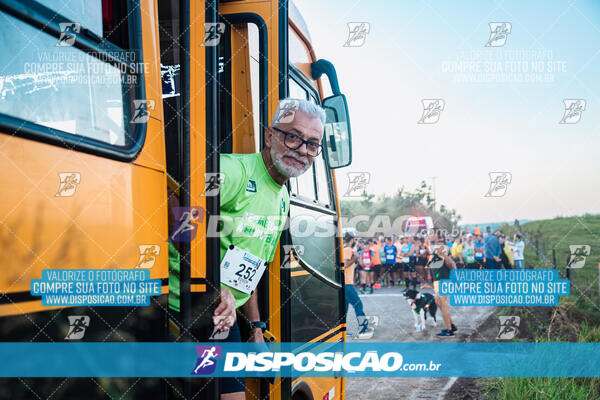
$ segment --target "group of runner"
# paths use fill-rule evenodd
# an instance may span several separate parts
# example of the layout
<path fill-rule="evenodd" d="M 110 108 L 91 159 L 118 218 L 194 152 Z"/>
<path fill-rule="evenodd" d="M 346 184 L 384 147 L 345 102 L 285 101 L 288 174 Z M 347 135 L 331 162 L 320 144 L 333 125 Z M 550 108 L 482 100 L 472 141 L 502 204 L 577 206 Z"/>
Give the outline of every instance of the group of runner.
<path fill-rule="evenodd" d="M 439 280 L 450 278 L 450 270 L 457 268 L 456 264 L 449 255 L 449 250 L 444 239 L 439 236 L 406 236 L 399 238 L 393 237 L 366 240 L 362 239 L 356 240 L 355 236 L 347 233 L 344 238 L 344 253 L 346 280 L 346 313 L 349 305 L 353 306 L 360 324 L 360 319 L 364 314 L 363 306 L 355 287 L 356 278 L 354 265 L 358 265 L 358 272 L 359 290 L 364 293 L 368 287 L 371 293 L 382 285 L 392 286 L 405 284 L 407 291 L 412 286 L 415 290 L 420 283 L 420 289 L 433 288 L 435 295 L 435 301 L 441 311 L 445 328 L 436 336 L 453 336 L 457 329 L 453 323 L 450 315 L 447 297 L 439 295 Z M 367 329 L 372 329 L 365 325 L 359 329 L 358 338 Z M 372 331 L 367 332 L 372 336 Z"/>
<path fill-rule="evenodd" d="M 360 324 L 361 319 L 365 321 L 363 306 L 356 288 L 363 293 L 372 293 L 378 288 L 404 285 L 406 290 L 412 289 L 416 290 L 433 289 L 436 303 L 442 314 L 445 328 L 436 336 L 453 336 L 457 330 L 451 318 L 447 296 L 439 295 L 439 280 L 450 279 L 450 271 L 457 268 L 480 269 L 502 269 L 524 268 L 524 244 L 520 234 L 515 234 L 513 243 L 500 231 L 492 232 L 489 226 L 483 235 L 477 226 L 474 231 L 464 231 L 454 236 L 442 231 L 429 233 L 425 231 L 412 235 L 382 237 L 376 238 L 359 238 L 352 234 L 346 234 L 344 238 L 345 281 L 346 285 L 346 313 L 349 305 L 353 306 Z M 366 323 L 359 328 L 358 336 L 365 335 L 372 336 L 372 328 Z"/>
<path fill-rule="evenodd" d="M 417 289 L 428 289 L 432 287 L 433 278 L 428 264 L 432 257 L 435 244 L 442 244 L 447 247 L 452 259 L 456 264 L 457 268 L 480 269 L 500 268 L 505 269 L 524 268 L 524 259 L 523 255 L 524 245 L 521 235 L 515 234 L 512 243 L 500 230 L 492 233 L 489 226 L 483 234 L 477 226 L 473 231 L 463 231 L 454 236 L 444 232 L 410 235 L 358 239 L 356 245 L 358 267 L 355 279 L 361 293 L 373 293 L 375 289 L 397 285 Z"/>
<path fill-rule="evenodd" d="M 431 288 L 431 275 L 427 265 L 432 253 L 428 238 L 417 236 L 396 237 L 395 234 L 391 237 L 374 239 L 362 239 L 358 241 L 357 250 L 359 256 L 358 263 L 359 288 L 363 293 L 369 289 L 369 293 L 373 293 L 374 289 L 383 286 L 387 287 L 404 284 L 408 289 L 411 285 L 415 288 L 420 284 L 420 289 Z"/>

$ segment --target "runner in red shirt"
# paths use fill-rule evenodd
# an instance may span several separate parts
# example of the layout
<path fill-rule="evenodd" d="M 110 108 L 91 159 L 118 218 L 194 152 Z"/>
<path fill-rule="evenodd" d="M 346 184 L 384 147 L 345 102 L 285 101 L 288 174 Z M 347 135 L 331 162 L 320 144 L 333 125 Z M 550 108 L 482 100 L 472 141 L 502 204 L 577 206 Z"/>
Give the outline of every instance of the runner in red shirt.
<path fill-rule="evenodd" d="M 362 240 L 359 243 L 359 277 L 361 286 L 360 290 L 363 294 L 365 292 L 367 285 L 370 289 L 370 293 L 373 294 L 373 282 L 371 278 L 371 271 L 373 266 L 374 252 L 367 247 L 367 243 Z"/>

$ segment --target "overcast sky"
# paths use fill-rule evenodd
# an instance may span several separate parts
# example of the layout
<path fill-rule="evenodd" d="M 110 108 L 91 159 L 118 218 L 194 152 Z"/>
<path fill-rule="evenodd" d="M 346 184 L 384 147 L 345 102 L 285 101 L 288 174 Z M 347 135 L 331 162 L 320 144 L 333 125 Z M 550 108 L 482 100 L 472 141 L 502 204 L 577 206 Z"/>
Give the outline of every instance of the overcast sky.
<path fill-rule="evenodd" d="M 354 163 L 349 167 L 338 171 L 339 192 L 345 194 L 349 172 L 370 172 L 368 192 L 393 194 L 401 185 L 412 191 L 423 179 L 435 176 L 438 202 L 456 209 L 466 223 L 538 219 L 600 212 L 599 184 L 600 70 L 600 3 L 591 1 L 479 1 L 449 2 L 433 1 L 333 0 L 326 2 L 295 0 L 306 20 L 318 58 L 328 59 L 336 66 L 342 92 L 347 95 L 352 126 Z M 489 172 L 509 172 L 513 178 L 503 197 L 484 197 L 490 187 Z M 417 124 L 423 113 L 422 99 L 443 99 L 444 107 L 437 123 Z M 344 47 L 349 35 L 348 22 L 368 22 L 370 31 L 361 47 Z M 577 115 L 559 124 L 565 113 L 564 99 L 584 99 L 586 104 L 577 123 Z M 500 38 L 490 41 L 490 23 L 507 22 L 510 29 L 505 42 Z"/>

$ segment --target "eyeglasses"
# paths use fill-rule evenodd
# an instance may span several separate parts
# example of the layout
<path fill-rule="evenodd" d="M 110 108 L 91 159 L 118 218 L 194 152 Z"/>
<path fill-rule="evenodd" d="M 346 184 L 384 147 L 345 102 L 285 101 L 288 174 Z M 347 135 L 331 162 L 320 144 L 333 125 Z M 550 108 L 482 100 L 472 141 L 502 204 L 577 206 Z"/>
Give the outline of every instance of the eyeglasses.
<path fill-rule="evenodd" d="M 271 127 L 276 131 L 284 135 L 284 144 L 291 150 L 296 150 L 300 148 L 303 144 L 306 144 L 306 151 L 308 156 L 314 157 L 318 156 L 322 150 L 322 146 L 320 143 L 312 141 L 308 141 L 295 134 L 288 132 L 282 130 L 276 127 Z"/>

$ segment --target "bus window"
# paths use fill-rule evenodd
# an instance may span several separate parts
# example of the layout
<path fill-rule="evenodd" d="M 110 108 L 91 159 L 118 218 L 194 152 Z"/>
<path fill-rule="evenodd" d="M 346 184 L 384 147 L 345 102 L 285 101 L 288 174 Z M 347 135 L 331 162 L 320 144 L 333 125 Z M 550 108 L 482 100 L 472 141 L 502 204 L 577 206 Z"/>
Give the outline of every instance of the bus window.
<path fill-rule="evenodd" d="M 297 182 L 297 193 L 295 193 L 297 196 L 310 201 L 316 201 L 316 197 L 314 181 L 314 165 L 310 169 L 303 174 L 293 179 Z"/>
<path fill-rule="evenodd" d="M 2 11 L 3 21 L 3 35 L 12 37 L 0 43 L 0 51 L 5 57 L 4 69 L 0 76 L 0 115 L 37 124 L 41 131 L 53 133 L 40 127 L 52 128 L 73 135 L 81 136 L 114 146 L 128 148 L 137 140 L 134 134 L 135 124 L 130 123 L 135 117 L 131 108 L 134 103 L 134 86 L 141 76 L 128 75 L 123 68 L 103 61 L 102 52 L 109 48 L 111 52 L 135 57 L 134 53 L 127 53 L 121 48 L 108 43 L 99 45 L 102 51 L 89 54 L 77 48 L 65 35 L 60 38 L 41 31 L 38 27 L 20 20 Z M 116 32 L 114 21 L 125 21 L 126 10 L 121 6 L 112 7 L 113 2 L 104 2 L 106 6 L 110 5 L 110 17 L 103 18 L 102 2 L 85 2 L 85 11 L 83 1 L 77 2 L 76 7 L 69 8 L 64 5 L 65 1 L 47 1 L 43 3 L 57 11 L 44 9 L 39 13 L 55 23 L 67 18 L 60 15 L 64 8 L 75 22 L 60 27 L 66 33 L 70 28 L 75 32 L 92 31 L 101 37 L 114 34 L 116 45 L 127 45 Z M 118 28 L 127 30 L 127 21 Z M 56 51 L 58 45 L 61 53 Z"/>
<path fill-rule="evenodd" d="M 317 199 L 319 203 L 327 207 L 331 206 L 329 187 L 327 176 L 327 168 L 324 161 L 323 155 L 322 153 L 314 159 L 314 167 L 316 175 L 317 193 Z"/>
<path fill-rule="evenodd" d="M 258 26 L 253 23 L 230 23 L 227 17 L 224 17 L 225 31 L 222 35 L 218 48 L 220 60 L 218 78 L 219 115 L 221 116 L 219 123 L 220 146 L 221 153 L 252 153 L 260 151 L 262 146 L 262 138 L 265 128 L 271 121 L 261 121 L 261 112 L 268 104 L 265 98 L 261 100 L 260 87 L 263 82 L 260 73 L 260 63 L 261 55 L 259 50 L 260 36 Z"/>
<path fill-rule="evenodd" d="M 56 11 L 68 20 L 79 23 L 99 36 L 103 36 L 103 26 L 102 22 L 103 6 L 103 1 L 99 0 L 37 0 L 37 2 L 51 9 Z"/>
<path fill-rule="evenodd" d="M 127 1 L 117 0 L 38 0 L 36 1 L 63 16 L 67 20 L 77 23 L 89 30 L 98 36 L 103 38 L 124 49 L 128 49 L 128 22 L 131 16 L 127 8 Z M 54 19 L 59 22 L 64 22 L 58 19 Z"/>
<path fill-rule="evenodd" d="M 304 63 L 306 64 L 310 63 L 309 55 L 308 50 L 294 30 L 290 26 L 288 35 L 289 41 L 289 59 L 290 63 L 295 65 Z"/>
<path fill-rule="evenodd" d="M 291 207 L 290 214 L 292 221 L 290 228 L 294 244 L 303 246 L 312 251 L 305 251 L 302 258 L 319 273 L 331 281 L 337 283 L 335 241 L 326 232 L 335 232 L 335 212 L 329 210 L 324 212 L 307 209 L 300 203 Z M 301 200 L 311 203 L 316 203 L 331 208 L 331 201 L 326 166 L 321 152 L 315 159 L 310 170 L 295 178 L 290 179 L 292 194 L 297 196 Z M 289 79 L 290 96 L 305 99 L 310 99 L 316 103 L 316 101 L 306 88 L 293 79 Z"/>
<path fill-rule="evenodd" d="M 260 110 L 260 103 L 259 82 L 260 78 L 259 71 L 259 38 L 258 27 L 254 24 L 247 24 L 249 57 L 250 81 L 251 96 L 252 104 L 252 108 L 248 114 L 248 118 L 252 118 L 255 136 L 255 151 L 258 152 L 261 150 L 261 140 L 265 127 L 260 127 L 260 120 L 258 110 Z M 265 125 L 270 122 L 265 121 Z"/>
<path fill-rule="evenodd" d="M 290 179 L 291 193 L 295 196 L 302 198 L 309 201 L 317 201 L 314 178 L 314 165 L 307 171 L 298 177 Z M 309 98 L 308 93 L 302 86 L 292 79 L 289 79 L 289 98 L 307 99 Z"/>
<path fill-rule="evenodd" d="M 289 98 L 307 99 L 307 94 L 306 90 L 293 80 L 289 80 Z"/>

